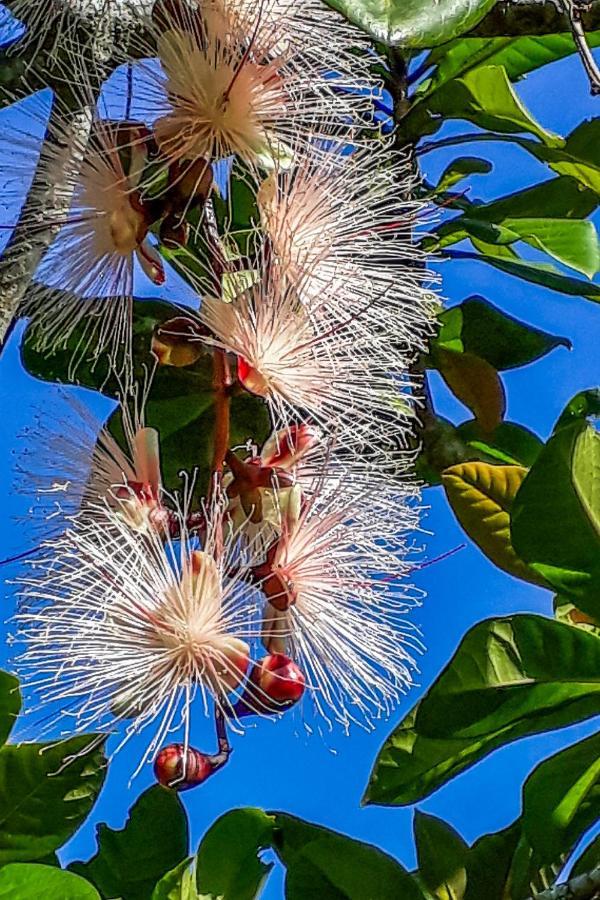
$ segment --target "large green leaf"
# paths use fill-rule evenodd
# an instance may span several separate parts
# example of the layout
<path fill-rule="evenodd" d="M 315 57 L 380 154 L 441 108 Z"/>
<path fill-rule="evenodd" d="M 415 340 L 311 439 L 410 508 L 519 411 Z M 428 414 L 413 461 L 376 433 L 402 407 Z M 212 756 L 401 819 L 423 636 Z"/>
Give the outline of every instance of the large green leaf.
<path fill-rule="evenodd" d="M 484 433 L 475 420 L 471 420 L 460 425 L 456 430 L 456 434 L 471 452 L 473 457 L 483 461 L 503 465 L 514 465 L 529 467 L 533 465 L 544 445 L 538 436 L 517 423 L 509 422 L 503 422 L 491 433 Z"/>
<path fill-rule="evenodd" d="M 495 749 L 524 736 L 562 727 L 600 713 L 600 641 L 593 635 L 536 615 L 519 615 L 485 621 L 473 627 L 464 638 L 450 662 L 426 695 L 387 739 L 377 759 L 365 797 L 365 802 L 395 805 L 411 804 L 421 799 Z"/>
<path fill-rule="evenodd" d="M 597 150 L 600 139 L 600 118 L 594 118 L 590 120 L 585 120 L 568 135 L 564 146 L 541 145 L 528 139 L 520 139 L 519 143 L 541 161 L 546 163 L 559 174 L 573 177 L 580 181 L 583 185 L 600 194 L 600 161 Z"/>
<path fill-rule="evenodd" d="M 197 857 L 197 885 L 200 893 L 220 897 L 224 900 L 253 900 L 258 894 L 273 865 L 263 863 L 258 857 L 259 851 L 271 845 L 274 819 L 259 809 L 246 808 L 231 811 L 220 818 L 209 830 L 201 842 Z"/>
<path fill-rule="evenodd" d="M 457 832 L 441 819 L 423 813 L 417 810 L 415 814 L 414 828 L 419 876 L 424 885 L 437 900 L 462 900 L 466 886 L 466 865 L 468 853 L 468 846 Z"/>
<path fill-rule="evenodd" d="M 436 130 L 448 119 L 461 119 L 469 121 L 481 128 L 503 134 L 533 134 L 548 148 L 561 148 L 565 141 L 539 124 L 525 107 L 510 82 L 503 67 L 490 65 L 477 68 L 452 81 L 452 90 L 434 93 L 423 103 L 416 104 L 400 125 L 405 139 L 414 139 Z"/>
<path fill-rule="evenodd" d="M 4 671 L 0 671 L 0 745 L 4 744 L 8 738 L 21 707 L 21 700 L 18 681 L 15 677 Z"/>
<path fill-rule="evenodd" d="M 42 859 L 60 847 L 79 827 L 92 809 L 105 777 L 106 766 L 104 755 L 97 745 L 97 735 L 83 735 L 65 741 L 42 744 L 5 745 L 0 751 L 0 865 L 15 861 L 29 861 Z"/>
<path fill-rule="evenodd" d="M 435 72 L 424 84 L 419 93 L 428 94 L 443 87 L 450 91 L 453 79 L 482 64 L 503 66 L 509 79 L 513 81 L 540 67 L 574 53 L 575 47 L 572 36 L 568 34 L 549 34 L 547 35 L 525 35 L 514 38 L 507 37 L 485 38 L 464 37 L 431 52 L 427 57 L 426 64 L 436 65 Z M 600 46 L 600 32 L 589 32 L 586 36 L 591 46 Z"/>
<path fill-rule="evenodd" d="M 492 165 L 489 161 L 476 157 L 459 157 L 449 163 L 440 177 L 435 189 L 436 193 L 443 193 L 449 190 L 464 179 L 475 174 L 489 174 L 492 170 Z"/>
<path fill-rule="evenodd" d="M 188 836 L 187 817 L 177 793 L 159 785 L 155 785 L 144 792 L 131 809 L 129 819 L 122 830 L 114 830 L 103 824 L 98 827 L 98 853 L 86 863 L 74 863 L 68 868 L 94 883 L 105 897 L 118 897 L 124 900 L 148 900 L 154 888 L 162 877 L 185 859 L 188 854 Z"/>
<path fill-rule="evenodd" d="M 317 897 L 321 900 L 397 900 L 423 900 L 423 894 L 414 880 L 399 863 L 375 847 L 282 813 L 275 813 L 274 847 L 286 869 L 286 899 L 291 900 L 304 900 L 308 897 Z"/>
<path fill-rule="evenodd" d="M 517 258 L 510 259 L 502 255 L 490 252 L 486 254 L 454 250 L 447 250 L 446 255 L 451 258 L 484 262 L 500 270 L 530 282 L 570 296 L 579 296 L 600 302 L 600 285 L 567 276 L 562 275 L 556 267 L 550 264 L 533 262 Z"/>
<path fill-rule="evenodd" d="M 525 834 L 538 859 L 545 863 L 551 862 L 576 844 L 582 834 L 600 818 L 600 732 L 559 752 L 541 763 L 528 778 L 523 789 L 523 826 Z"/>
<path fill-rule="evenodd" d="M 471 353 L 486 360 L 497 370 L 505 370 L 528 364 L 543 356 L 558 346 L 572 347 L 568 338 L 553 336 L 508 315 L 480 296 L 473 296 L 439 314 L 441 327 L 434 344 L 448 350 Z"/>
<path fill-rule="evenodd" d="M 562 594 L 570 598 L 581 609 L 596 619 L 600 619 L 600 436 L 583 419 L 559 429 L 550 439 L 519 490 L 511 514 L 511 530 L 513 545 L 518 555 Z"/>
<path fill-rule="evenodd" d="M 15 863 L 3 867 L 0 871 L 0 899 L 5 900 L 100 900 L 100 896 L 94 886 L 79 876 L 63 870 L 39 864 Z"/>
<path fill-rule="evenodd" d="M 203 900 L 197 889 L 195 872 L 190 860 L 186 859 L 176 867 L 162 877 L 155 887 L 150 900 Z"/>
<path fill-rule="evenodd" d="M 325 0 L 328 4 L 359 26 L 377 41 L 392 46 L 420 49 L 442 44 L 469 30 L 477 24 L 493 6 L 497 0 L 439 0 L 434 4 L 425 4 L 420 0 Z"/>

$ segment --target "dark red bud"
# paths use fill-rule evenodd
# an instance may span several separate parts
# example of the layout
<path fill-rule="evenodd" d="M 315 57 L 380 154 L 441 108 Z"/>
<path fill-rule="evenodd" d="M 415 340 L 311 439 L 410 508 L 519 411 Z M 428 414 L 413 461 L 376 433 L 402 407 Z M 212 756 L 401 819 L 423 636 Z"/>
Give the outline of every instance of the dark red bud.
<path fill-rule="evenodd" d="M 189 747 L 186 752 L 184 745 L 179 743 L 166 746 L 160 751 L 155 760 L 154 767 L 155 777 L 160 784 L 181 791 L 190 789 L 201 784 L 209 778 L 215 770 L 211 757 L 193 748 Z"/>
<path fill-rule="evenodd" d="M 276 653 L 265 657 L 254 665 L 249 678 L 249 683 L 243 696 L 233 709 L 239 717 L 255 714 L 266 715 L 285 711 L 300 701 L 305 689 L 305 676 L 297 664 L 284 654 Z"/>

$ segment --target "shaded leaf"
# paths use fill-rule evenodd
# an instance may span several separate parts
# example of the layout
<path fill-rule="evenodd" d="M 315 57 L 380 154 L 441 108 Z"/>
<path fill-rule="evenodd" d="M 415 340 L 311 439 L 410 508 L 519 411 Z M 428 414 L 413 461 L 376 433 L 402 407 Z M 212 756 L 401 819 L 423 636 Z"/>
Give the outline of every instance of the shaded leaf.
<path fill-rule="evenodd" d="M 4 744 L 8 738 L 21 707 L 21 699 L 18 679 L 6 672 L 0 670 L 0 745 Z"/>
<path fill-rule="evenodd" d="M 458 352 L 441 347 L 434 347 L 432 356 L 434 364 L 455 396 L 471 410 L 483 430 L 491 433 L 502 421 L 506 406 L 506 399 L 503 385 L 497 372 L 487 361 L 469 352 Z"/>
<path fill-rule="evenodd" d="M 532 432 L 517 423 L 503 422 L 491 433 L 484 433 L 475 420 L 471 420 L 460 425 L 456 430 L 457 435 L 460 439 L 473 454 L 473 458 L 488 462 L 522 466 L 529 468 L 535 461 L 544 445 L 540 438 Z"/>
<path fill-rule="evenodd" d="M 438 0 L 435 6 L 425 5 L 419 0 L 389 0 L 383 3 L 379 0 L 326 0 L 328 4 L 359 26 L 377 41 L 387 45 L 408 48 L 426 48 L 441 44 L 458 36 L 476 25 L 494 5 L 495 0 Z"/>
<path fill-rule="evenodd" d="M 556 337 L 533 327 L 505 313 L 480 296 L 472 296 L 440 314 L 441 327 L 435 345 L 444 349 L 471 353 L 485 360 L 498 371 L 505 370 L 528 364 L 540 358 L 558 346 L 571 347 L 571 343 L 566 337 Z"/>
<path fill-rule="evenodd" d="M 530 569 L 516 554 L 510 539 L 510 511 L 516 495 L 527 473 L 527 469 L 519 466 L 501 466 L 475 461 L 448 468 L 442 475 L 442 481 L 451 507 L 461 525 L 467 534 L 493 563 L 503 570 L 520 579 L 545 586 L 543 578 Z"/>
<path fill-rule="evenodd" d="M 555 431 L 574 422 L 584 419 L 600 416 L 600 389 L 589 389 L 581 392 L 571 399 L 560 416 L 554 428 Z"/>
<path fill-rule="evenodd" d="M 600 618 L 600 436 L 583 419 L 560 429 L 551 437 L 521 487 L 511 512 L 511 534 L 515 552 L 560 593 L 569 598 L 583 611 L 595 618 Z"/>
<path fill-rule="evenodd" d="M 492 171 L 492 165 L 489 161 L 476 157 L 459 157 L 449 163 L 443 172 L 435 188 L 436 192 L 441 193 L 449 190 L 462 180 L 475 174 L 487 174 Z"/>
<path fill-rule="evenodd" d="M 263 863 L 258 855 L 261 850 L 271 845 L 275 818 L 258 809 L 246 808 L 231 811 L 222 816 L 209 830 L 201 842 L 197 857 L 197 885 L 200 893 L 221 897 L 225 900 L 251 900 L 258 895 L 273 865 Z"/>
<path fill-rule="evenodd" d="M 523 828 L 526 836 L 537 857 L 544 863 L 555 861 L 563 853 L 568 851 L 600 816 L 600 732 L 560 751 L 542 762 L 526 780 L 523 790 Z"/>
<path fill-rule="evenodd" d="M 196 876 L 190 859 L 186 859 L 179 865 L 162 877 L 155 887 L 150 900 L 202 900 L 201 896 L 198 892 L 196 886 Z"/>
<path fill-rule="evenodd" d="M 39 864 L 14 863 L 3 867 L 0 871 L 0 898 L 7 900 L 61 900 L 100 900 L 100 896 L 93 885 L 76 875 L 66 871 Z"/>
<path fill-rule="evenodd" d="M 536 615 L 517 615 L 501 619 L 492 619 L 475 625 L 463 639 L 452 659 L 423 699 L 388 737 L 377 758 L 366 793 L 365 802 L 392 805 L 407 805 L 422 799 L 494 750 L 519 738 L 572 724 L 600 713 L 600 642 L 594 635 Z"/>
<path fill-rule="evenodd" d="M 468 847 L 460 835 L 449 825 L 437 817 L 425 814 L 417 810 L 415 813 L 414 828 L 419 874 L 421 880 L 437 900 L 462 900 L 466 889 L 466 864 Z"/>
<path fill-rule="evenodd" d="M 87 863 L 72 863 L 68 868 L 93 882 L 106 898 L 118 897 L 124 900 L 147 900 L 159 880 L 188 856 L 188 836 L 187 819 L 178 795 L 167 788 L 155 785 L 144 792 L 131 809 L 128 821 L 122 830 L 113 830 L 104 824 L 98 825 L 98 852 Z"/>
<path fill-rule="evenodd" d="M 0 865 L 15 861 L 26 861 L 43 859 L 61 846 L 79 827 L 92 809 L 105 777 L 105 759 L 101 749 L 92 747 L 95 735 L 82 735 L 65 741 L 42 744 L 5 745 L 0 751 Z"/>

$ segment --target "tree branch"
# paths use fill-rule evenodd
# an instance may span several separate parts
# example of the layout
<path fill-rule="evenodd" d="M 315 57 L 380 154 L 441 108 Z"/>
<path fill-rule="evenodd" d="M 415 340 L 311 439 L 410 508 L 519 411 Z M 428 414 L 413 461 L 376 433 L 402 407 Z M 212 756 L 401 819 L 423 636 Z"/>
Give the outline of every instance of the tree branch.
<path fill-rule="evenodd" d="M 556 33 L 567 33 L 571 31 L 571 25 L 568 17 L 563 10 L 552 2 L 544 2 L 544 0 L 528 0 L 521 2 L 501 0 L 468 35 L 474 37 L 517 37 L 527 35 L 540 35 Z M 594 0 L 587 11 L 583 12 L 581 20 L 584 30 L 589 31 L 600 29 L 600 0 Z"/>
<path fill-rule="evenodd" d="M 556 885 L 528 899 L 530 900 L 596 900 L 600 895 L 600 864 L 590 872 L 576 877 L 564 883 Z"/>
<path fill-rule="evenodd" d="M 583 12 L 581 8 L 575 5 L 575 0 L 562 0 L 562 4 L 569 18 L 571 31 L 575 45 L 589 80 L 591 92 L 594 96 L 600 94 L 600 72 L 586 38 L 582 20 L 583 16 Z"/>

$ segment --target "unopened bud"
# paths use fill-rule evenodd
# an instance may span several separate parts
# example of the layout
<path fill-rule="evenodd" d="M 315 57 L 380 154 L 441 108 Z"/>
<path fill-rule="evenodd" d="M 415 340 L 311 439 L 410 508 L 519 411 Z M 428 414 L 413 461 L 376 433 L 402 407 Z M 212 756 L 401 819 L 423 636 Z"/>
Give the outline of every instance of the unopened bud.
<path fill-rule="evenodd" d="M 292 425 L 273 434 L 264 444 L 260 455 L 261 465 L 276 467 L 282 469 L 288 469 L 297 463 L 321 441 L 320 431 L 314 426 L 309 424 L 300 425 Z"/>
<path fill-rule="evenodd" d="M 255 665 L 250 675 L 248 692 L 252 692 L 252 704 L 256 711 L 265 713 L 280 712 L 287 710 L 301 699 L 305 689 L 305 676 L 297 664 L 287 656 L 281 653 L 275 653 L 265 657 Z"/>
<path fill-rule="evenodd" d="M 157 756 L 154 765 L 155 777 L 160 784 L 178 791 L 184 791 L 199 785 L 208 779 L 216 769 L 210 756 L 190 747 L 186 749 L 184 745 L 178 743 L 169 745 L 161 750 Z"/>
<path fill-rule="evenodd" d="M 153 335 L 151 349 L 153 354 L 157 359 L 160 365 L 166 365 L 176 367 L 183 367 L 191 365 L 197 361 L 204 352 L 203 340 L 208 334 L 207 330 L 199 321 L 180 315 L 157 326 Z"/>
<path fill-rule="evenodd" d="M 246 390 L 251 393 L 264 398 L 269 395 L 269 385 L 266 378 L 246 360 L 242 357 L 238 357 L 238 361 L 237 372 L 239 381 Z"/>

